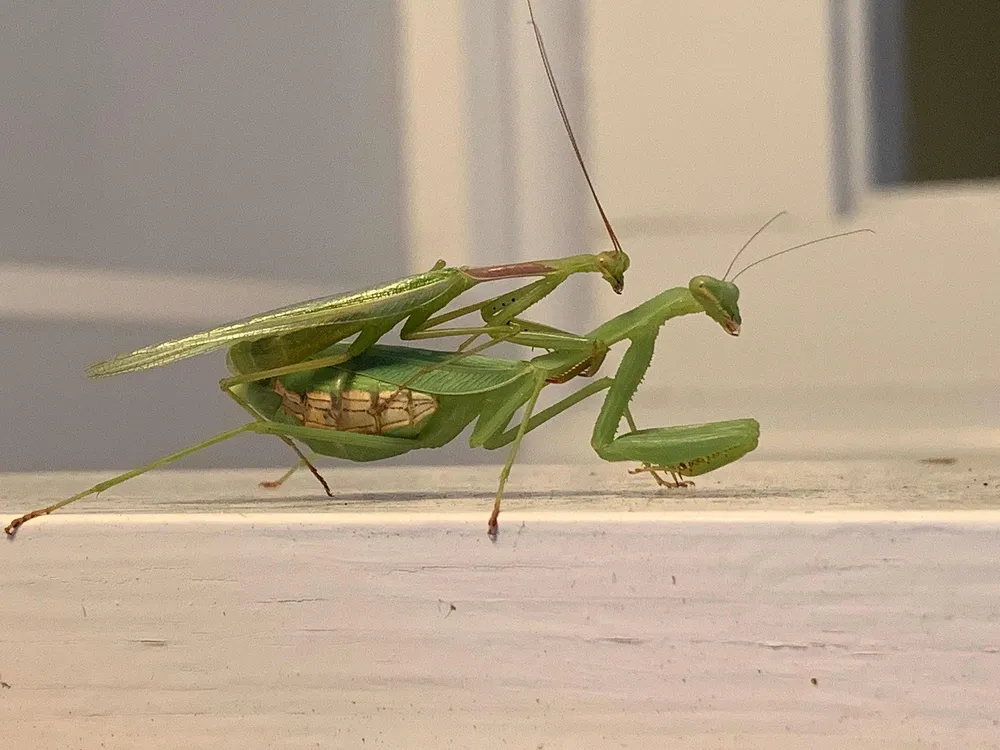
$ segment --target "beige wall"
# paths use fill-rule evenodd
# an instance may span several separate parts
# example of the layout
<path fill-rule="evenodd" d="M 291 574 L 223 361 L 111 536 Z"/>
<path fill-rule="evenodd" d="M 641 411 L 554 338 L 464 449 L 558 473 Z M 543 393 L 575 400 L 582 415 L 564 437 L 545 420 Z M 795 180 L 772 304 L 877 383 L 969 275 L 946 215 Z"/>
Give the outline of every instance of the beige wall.
<path fill-rule="evenodd" d="M 668 3 L 645 0 L 595 1 L 590 3 L 592 105 L 595 155 L 605 192 L 621 217 L 665 221 L 690 215 L 728 220 L 733 217 L 769 215 L 781 206 L 796 214 L 824 215 L 827 203 L 827 107 L 825 2 L 760 2 Z"/>
<path fill-rule="evenodd" d="M 0 470 L 128 467 L 175 450 L 244 419 L 214 385 L 225 371 L 223 357 L 202 357 L 173 367 L 97 382 L 86 380 L 83 368 L 96 360 L 298 300 L 360 288 L 405 275 L 409 261 L 401 148 L 399 16 L 394 2 L 260 4 L 235 13 L 231 3 L 215 0 L 145 3 L 113 0 L 99 3 L 5 3 L 0 26 L 0 131 L 3 135 L 0 193 L 0 377 L 6 397 L 0 403 Z M 224 466 L 286 462 L 280 445 L 255 440 L 225 445 L 192 457 L 186 466 Z"/>
<path fill-rule="evenodd" d="M 762 222 L 781 209 L 791 212 L 750 247 L 748 260 L 823 234 L 867 226 L 878 232 L 822 245 L 755 269 L 740 279 L 745 328 L 738 341 L 725 336 L 707 318 L 673 321 L 664 329 L 655 362 L 637 399 L 649 425 L 753 415 L 764 423 L 766 447 L 793 452 L 813 446 L 850 452 L 858 445 L 857 428 L 870 430 L 872 447 L 896 445 L 912 451 L 1000 448 L 998 399 L 988 398 L 1000 372 L 1000 348 L 994 344 L 992 295 L 1000 285 L 998 190 L 990 185 L 888 193 L 867 188 L 859 164 L 859 213 L 846 221 L 831 214 L 827 3 L 762 2 L 666 3 L 643 0 L 593 0 L 589 3 L 587 151 L 601 194 L 634 264 L 622 299 L 598 290 L 599 317 L 606 317 L 700 273 L 722 274 L 733 253 Z M 427 164 L 422 142 L 441 148 L 432 117 L 448 118 L 433 90 L 429 99 L 410 92 L 412 146 L 411 162 Z M 854 155 L 865 155 L 864 60 L 856 57 L 854 65 Z M 442 185 L 412 193 L 415 214 L 442 199 Z M 413 15 L 429 12 L 425 3 L 415 0 L 405 4 Z M 955 437 L 957 427 L 976 427 L 975 438 Z M 591 214 L 595 249 L 606 245 Z M 461 219 L 454 213 L 447 217 L 459 237 Z M 536 11 L 559 0 L 536 0 Z M 856 32 L 860 5 L 852 2 Z M 457 15 L 462 3 L 445 3 Z M 435 158 L 451 160 L 446 149 Z"/>
<path fill-rule="evenodd" d="M 432 8 L 423 0 L 399 0 L 404 88 L 400 93 L 404 103 L 405 118 L 404 139 L 411 239 L 411 267 L 416 272 L 432 266 L 439 257 L 456 264 L 464 261 L 467 246 L 465 169 L 460 155 L 465 149 L 463 101 L 465 82 L 461 34 L 462 0 L 437 0 Z"/>

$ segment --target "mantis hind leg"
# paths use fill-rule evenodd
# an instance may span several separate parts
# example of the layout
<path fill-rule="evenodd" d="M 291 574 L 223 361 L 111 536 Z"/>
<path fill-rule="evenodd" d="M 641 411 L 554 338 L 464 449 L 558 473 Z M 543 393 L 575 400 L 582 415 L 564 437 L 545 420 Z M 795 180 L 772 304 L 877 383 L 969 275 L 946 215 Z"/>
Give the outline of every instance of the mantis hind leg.
<path fill-rule="evenodd" d="M 252 421 L 240 427 L 228 430 L 198 443 L 139 467 L 110 478 L 72 496 L 48 506 L 31 511 L 11 521 L 5 528 L 6 535 L 14 536 L 18 528 L 28 521 L 41 516 L 47 515 L 76 501 L 91 495 L 95 495 L 133 478 L 176 461 L 191 454 L 244 433 L 268 434 L 284 438 L 295 438 L 301 441 L 334 439 L 347 445 L 357 445 L 364 449 L 386 445 L 397 448 L 402 452 L 421 446 L 418 441 L 387 436 L 377 436 L 348 433 L 335 433 L 331 436 L 329 431 L 263 421 Z"/>
<path fill-rule="evenodd" d="M 97 494 L 137 476 L 158 468 L 217 443 L 222 442 L 243 433 L 257 430 L 257 422 L 252 422 L 241 427 L 226 431 L 206 440 L 142 466 L 123 473 L 95 485 L 70 497 L 48 506 L 31 511 L 13 520 L 4 528 L 7 536 L 14 536 L 18 528 L 28 521 L 38 517 L 47 515 L 80 499 Z"/>
<path fill-rule="evenodd" d="M 307 467 L 312 475 L 318 480 L 328 497 L 332 498 L 335 497 L 327 482 L 318 469 L 301 451 L 290 438 L 284 436 L 278 435 L 289 447 L 300 456 L 300 460 L 277 479 L 275 480 L 262 480 L 258 482 L 258 486 L 265 489 L 276 489 L 280 487 L 300 469 L 303 467 Z"/>
<path fill-rule="evenodd" d="M 323 488 L 328 497 L 334 497 L 328 483 L 315 466 L 295 443 L 291 438 L 285 435 L 276 435 L 298 456 L 299 460 L 295 465 L 277 480 L 264 480 L 258 483 L 260 487 L 272 489 L 279 487 L 299 469 L 303 466 L 307 467 Z M 266 424 L 267 420 L 242 396 L 243 384 L 223 385 L 223 391 L 228 395 L 242 408 L 252 415 L 258 424 Z"/>
<path fill-rule="evenodd" d="M 300 461 L 287 470 L 283 475 L 276 480 L 262 480 L 259 482 L 259 486 L 266 489 L 275 489 L 281 486 L 303 466 L 307 465 L 308 462 L 301 460 Z"/>

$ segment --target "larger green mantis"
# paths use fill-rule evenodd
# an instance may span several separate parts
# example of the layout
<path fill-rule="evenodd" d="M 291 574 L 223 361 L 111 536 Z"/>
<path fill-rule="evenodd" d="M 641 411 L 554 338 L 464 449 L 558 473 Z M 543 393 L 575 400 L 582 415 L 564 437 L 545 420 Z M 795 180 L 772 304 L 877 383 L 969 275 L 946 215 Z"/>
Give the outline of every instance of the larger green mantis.
<path fill-rule="evenodd" d="M 662 485 L 683 486 L 686 480 L 726 465 L 756 448 L 760 432 L 756 419 L 639 430 L 627 406 L 650 364 L 659 330 L 671 318 L 704 312 L 733 337 L 740 334 L 739 290 L 732 280 L 696 275 L 687 286 L 669 289 L 582 336 L 521 321 L 514 342 L 546 349 L 547 353 L 522 362 L 481 356 L 377 345 L 333 366 L 319 364 L 346 355 L 351 345 L 335 343 L 306 362 L 317 366 L 264 379 L 252 378 L 230 388 L 233 397 L 257 417 L 253 421 L 96 485 L 70 497 L 15 519 L 5 529 L 11 535 L 24 523 L 242 433 L 266 434 L 305 444 L 316 453 L 358 462 L 381 460 L 417 449 L 439 447 L 453 440 L 474 421 L 470 446 L 491 449 L 512 445 L 500 477 L 488 531 L 495 540 L 503 492 L 524 434 L 594 394 L 607 390 L 590 442 L 604 461 L 636 461 Z M 533 411 L 543 388 L 596 374 L 612 345 L 629 342 L 615 376 L 596 379 L 538 413 Z M 815 239 L 750 264 L 732 278 L 764 260 L 821 241 Z M 229 363 L 237 377 L 245 374 L 231 357 Z M 619 436 L 621 418 L 625 418 L 630 429 Z M 509 427 L 517 411 L 522 410 L 518 426 Z M 659 471 L 672 474 L 673 482 L 660 477 Z"/>

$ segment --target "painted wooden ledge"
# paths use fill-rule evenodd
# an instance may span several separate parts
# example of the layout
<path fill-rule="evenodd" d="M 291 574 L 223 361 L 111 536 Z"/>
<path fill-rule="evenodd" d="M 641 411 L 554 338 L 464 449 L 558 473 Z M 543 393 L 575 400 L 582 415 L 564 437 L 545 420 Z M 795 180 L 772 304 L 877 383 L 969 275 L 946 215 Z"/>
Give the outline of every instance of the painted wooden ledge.
<path fill-rule="evenodd" d="M 1000 729 L 1000 463 L 984 458 L 945 465 L 911 461 L 809 462 L 743 461 L 682 491 L 658 490 L 647 477 L 626 477 L 621 466 L 516 467 L 497 545 L 483 533 L 498 468 L 365 467 L 328 471 L 339 500 L 320 498 L 306 475 L 276 494 L 255 488 L 260 472 L 159 472 L 24 527 L 16 540 L 3 544 L 4 597 L 0 610 L 0 701 L 5 747 L 603 747 L 782 748 L 997 747 Z M 100 479 L 105 475 L 7 474 L 0 509 L 5 519 Z"/>

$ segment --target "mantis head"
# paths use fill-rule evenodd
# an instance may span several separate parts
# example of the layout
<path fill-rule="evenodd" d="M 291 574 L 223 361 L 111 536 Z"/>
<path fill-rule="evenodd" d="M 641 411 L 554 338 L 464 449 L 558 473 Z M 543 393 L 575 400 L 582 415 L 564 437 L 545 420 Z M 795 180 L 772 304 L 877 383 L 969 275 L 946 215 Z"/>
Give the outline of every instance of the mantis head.
<path fill-rule="evenodd" d="M 617 249 L 613 251 L 604 251 L 598 254 L 596 262 L 598 270 L 616 293 L 621 294 L 624 287 L 624 275 L 630 264 L 630 259 L 624 251 Z"/>
<path fill-rule="evenodd" d="M 709 316 L 723 327 L 726 332 L 734 336 L 738 336 L 741 328 L 741 319 L 738 305 L 739 291 L 738 287 L 730 281 L 719 280 L 707 275 L 700 275 L 693 278 L 689 283 L 689 289 L 692 295 L 701 305 Z"/>
<path fill-rule="evenodd" d="M 738 306 L 739 290 L 734 283 L 736 278 L 752 267 L 789 252 L 832 239 L 844 237 L 864 232 L 875 234 L 871 229 L 852 230 L 805 242 L 768 255 L 749 264 L 732 276 L 730 280 L 726 280 L 736 261 L 755 238 L 777 219 L 787 212 L 782 211 L 770 219 L 753 234 L 734 256 L 721 281 L 706 275 L 694 277 L 689 284 L 690 293 L 702 306 L 707 314 L 722 326 L 730 335 L 738 336 L 740 332 L 741 320 Z"/>

